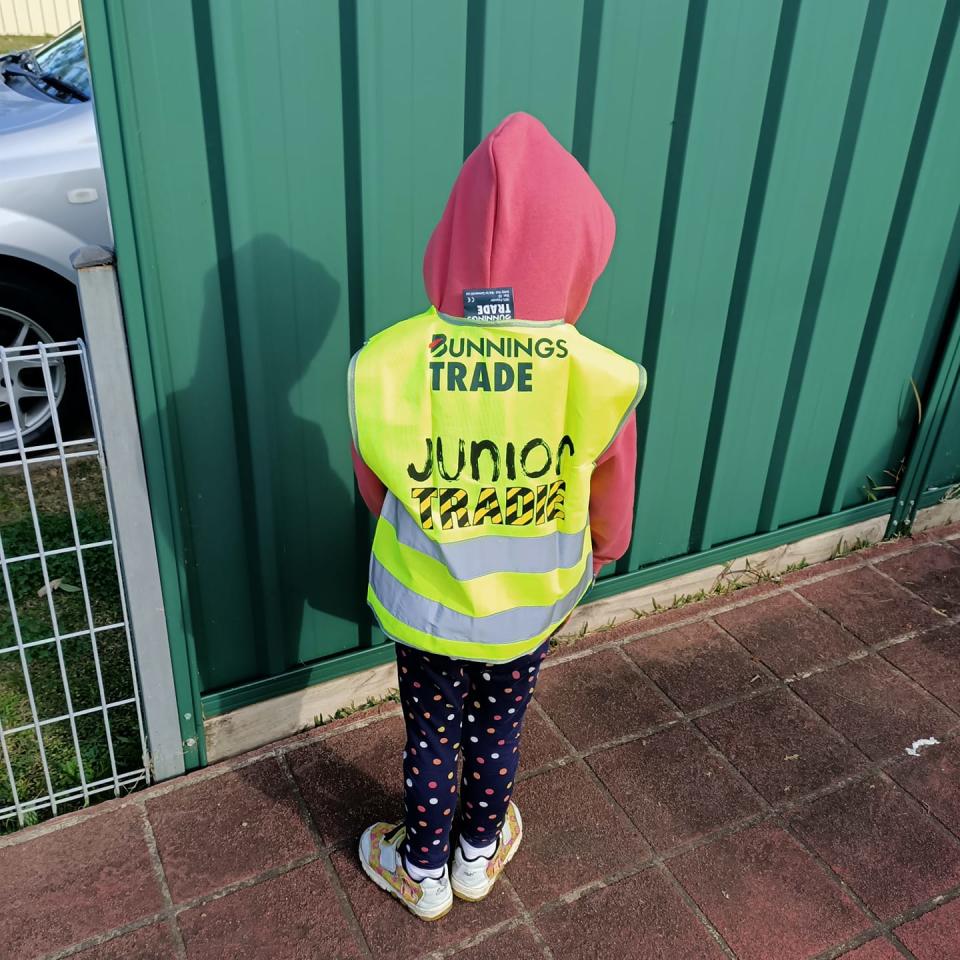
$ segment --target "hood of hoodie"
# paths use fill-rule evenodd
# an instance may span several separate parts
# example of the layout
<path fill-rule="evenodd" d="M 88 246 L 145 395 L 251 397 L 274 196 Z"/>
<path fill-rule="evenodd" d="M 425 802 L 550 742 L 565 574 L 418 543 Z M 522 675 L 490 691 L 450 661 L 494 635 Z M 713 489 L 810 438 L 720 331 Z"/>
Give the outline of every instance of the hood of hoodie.
<path fill-rule="evenodd" d="M 514 313 L 518 319 L 542 321 L 562 319 L 574 324 L 585 307 L 592 288 L 608 262 L 615 236 L 615 219 L 608 204 L 579 162 L 555 139 L 541 122 L 528 114 L 518 113 L 506 117 L 467 158 L 454 184 L 442 216 L 427 245 L 423 267 L 425 288 L 431 303 L 443 313 L 463 317 L 463 290 L 512 286 L 514 294 Z"/>

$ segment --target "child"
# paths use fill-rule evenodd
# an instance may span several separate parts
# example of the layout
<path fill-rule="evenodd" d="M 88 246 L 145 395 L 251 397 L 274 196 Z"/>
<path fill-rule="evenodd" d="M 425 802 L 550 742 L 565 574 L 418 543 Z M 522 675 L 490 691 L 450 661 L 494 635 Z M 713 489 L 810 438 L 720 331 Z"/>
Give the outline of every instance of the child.
<path fill-rule="evenodd" d="M 426 250 L 423 275 L 431 308 L 374 336 L 352 359 L 348 378 L 355 472 L 363 499 L 378 518 L 371 560 L 368 600 L 385 634 L 396 640 L 399 686 L 408 739 L 403 757 L 405 816 L 401 824 L 376 823 L 364 832 L 358 850 L 366 874 L 423 920 L 438 919 L 451 908 L 454 895 L 473 902 L 486 896 L 522 841 L 522 817 L 512 801 L 523 721 L 550 638 L 591 585 L 600 567 L 622 555 L 630 541 L 637 439 L 633 412 L 646 384 L 644 369 L 578 334 L 573 327 L 611 253 L 615 226 L 612 212 L 582 167 L 533 117 L 517 113 L 506 118 L 466 160 Z M 460 801 L 460 837 L 449 868 L 451 827 Z M 457 782 L 457 761 L 462 753 L 462 778 Z"/>

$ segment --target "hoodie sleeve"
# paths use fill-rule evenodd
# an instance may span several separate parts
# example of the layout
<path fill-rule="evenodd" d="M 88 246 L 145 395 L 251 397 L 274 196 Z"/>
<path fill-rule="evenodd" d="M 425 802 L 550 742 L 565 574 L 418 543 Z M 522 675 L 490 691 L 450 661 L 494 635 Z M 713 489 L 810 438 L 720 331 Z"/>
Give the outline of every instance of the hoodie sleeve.
<path fill-rule="evenodd" d="M 595 574 L 606 564 L 619 559 L 626 551 L 631 539 L 634 511 L 637 440 L 635 412 L 624 424 L 613 442 L 598 461 L 592 476 L 589 507 L 593 552 L 593 566 Z"/>
<path fill-rule="evenodd" d="M 379 516 L 386 496 L 386 487 L 362 459 L 354 444 L 351 442 L 351 453 L 354 471 L 360 493 L 366 505 L 374 516 Z"/>

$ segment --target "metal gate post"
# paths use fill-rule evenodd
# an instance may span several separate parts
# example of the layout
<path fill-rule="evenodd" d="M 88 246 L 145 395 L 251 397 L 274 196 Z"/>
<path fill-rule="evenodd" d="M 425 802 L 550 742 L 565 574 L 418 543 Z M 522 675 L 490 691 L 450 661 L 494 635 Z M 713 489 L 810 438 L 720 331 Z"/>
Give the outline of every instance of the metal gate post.
<path fill-rule="evenodd" d="M 106 463 L 123 579 L 141 693 L 148 744 L 154 779 L 161 780 L 184 773 L 185 767 L 178 706 L 160 580 L 121 305 L 112 252 L 99 247 L 85 247 L 75 252 L 71 260 L 78 273 L 79 298 L 94 383 L 94 391 L 102 450 Z"/>

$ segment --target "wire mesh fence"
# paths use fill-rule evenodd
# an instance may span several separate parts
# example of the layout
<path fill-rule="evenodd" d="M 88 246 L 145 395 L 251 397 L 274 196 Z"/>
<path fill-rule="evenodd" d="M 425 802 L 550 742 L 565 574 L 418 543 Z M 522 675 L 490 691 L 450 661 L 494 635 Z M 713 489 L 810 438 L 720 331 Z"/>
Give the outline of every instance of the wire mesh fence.
<path fill-rule="evenodd" d="M 89 804 L 92 800 L 126 791 L 150 778 L 143 714 L 106 467 L 88 356 L 82 340 L 0 348 L 0 608 L 0 832 Z M 90 418 L 71 417 L 69 429 L 62 409 L 63 385 L 70 376 L 83 387 L 70 398 L 74 414 L 85 396 Z"/>

